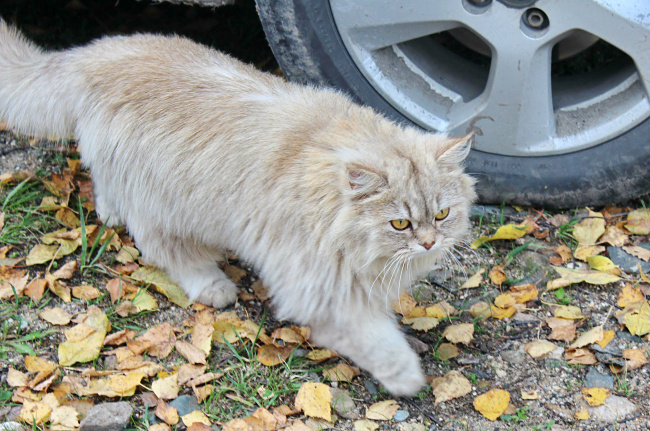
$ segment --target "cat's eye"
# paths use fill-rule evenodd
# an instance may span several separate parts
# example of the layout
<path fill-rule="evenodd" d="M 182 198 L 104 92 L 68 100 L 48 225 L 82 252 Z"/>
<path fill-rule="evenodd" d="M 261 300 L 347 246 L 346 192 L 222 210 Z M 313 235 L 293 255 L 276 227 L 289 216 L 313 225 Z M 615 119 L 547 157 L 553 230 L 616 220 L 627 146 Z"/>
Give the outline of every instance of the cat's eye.
<path fill-rule="evenodd" d="M 446 208 L 442 210 L 435 216 L 435 219 L 440 221 L 441 220 L 445 219 L 448 215 L 450 210 L 450 208 Z"/>
<path fill-rule="evenodd" d="M 399 230 L 403 230 L 409 227 L 410 225 L 410 221 L 405 219 L 398 219 L 394 220 L 391 220 L 391 224 L 394 229 Z"/>

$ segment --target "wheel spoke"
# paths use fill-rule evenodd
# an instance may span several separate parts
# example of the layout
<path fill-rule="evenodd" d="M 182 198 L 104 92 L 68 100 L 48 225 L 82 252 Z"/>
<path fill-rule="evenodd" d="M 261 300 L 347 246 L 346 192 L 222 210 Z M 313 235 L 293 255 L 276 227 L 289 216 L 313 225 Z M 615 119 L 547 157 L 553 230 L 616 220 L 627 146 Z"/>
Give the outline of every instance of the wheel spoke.
<path fill-rule="evenodd" d="M 644 1 L 579 0 L 574 3 L 570 2 L 577 13 L 573 16 L 575 26 L 591 33 L 610 43 L 627 54 L 633 59 L 647 95 L 650 99 L 650 2 Z"/>
<path fill-rule="evenodd" d="M 331 0 L 331 6 L 340 32 L 347 35 L 353 42 L 370 51 L 458 27 L 460 22 L 467 13 L 463 8 L 460 1 L 442 1 L 414 0 L 406 2 L 390 1 L 382 2 L 380 7 L 375 0 L 362 0 L 351 2 L 343 0 Z"/>

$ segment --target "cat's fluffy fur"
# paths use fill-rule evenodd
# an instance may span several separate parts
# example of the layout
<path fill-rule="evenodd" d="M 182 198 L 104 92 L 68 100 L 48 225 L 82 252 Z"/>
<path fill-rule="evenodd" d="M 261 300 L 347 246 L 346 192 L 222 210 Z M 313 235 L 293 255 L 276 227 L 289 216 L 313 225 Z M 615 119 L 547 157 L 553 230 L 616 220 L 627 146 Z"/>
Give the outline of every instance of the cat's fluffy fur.
<path fill-rule="evenodd" d="M 295 85 L 257 70 L 216 51 L 183 38 L 148 35 L 103 38 L 88 45 L 60 52 L 44 52 L 23 38 L 17 31 L 0 22 L 0 117 L 23 132 L 77 138 L 82 160 L 92 173 L 98 214 L 110 223 L 125 223 L 145 259 L 165 269 L 193 299 L 219 308 L 236 301 L 237 288 L 219 268 L 224 250 L 231 250 L 256 267 L 272 295 L 278 317 L 311 326 L 313 340 L 348 357 L 369 371 L 394 394 L 413 394 L 426 382 L 418 360 L 400 331 L 390 310 L 392 301 L 468 233 L 468 211 L 474 198 L 473 181 L 459 166 L 470 149 L 466 139 L 453 139 L 398 125 L 334 91 Z M 401 232 L 391 227 L 390 220 L 409 219 L 413 225 Z M 436 222 L 437 212 L 450 207 L 449 217 Z"/>

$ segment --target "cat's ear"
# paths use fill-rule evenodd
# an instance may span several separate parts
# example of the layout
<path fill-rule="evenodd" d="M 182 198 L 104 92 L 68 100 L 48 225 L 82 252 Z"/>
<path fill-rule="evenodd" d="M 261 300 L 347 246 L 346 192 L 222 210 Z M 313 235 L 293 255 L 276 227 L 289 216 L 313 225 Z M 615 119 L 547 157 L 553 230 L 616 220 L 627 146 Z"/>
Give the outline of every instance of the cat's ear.
<path fill-rule="evenodd" d="M 354 196 L 361 198 L 371 196 L 382 191 L 387 185 L 387 181 L 384 176 L 366 167 L 354 164 L 346 166 L 347 181 L 349 189 Z"/>
<path fill-rule="evenodd" d="M 474 134 L 472 133 L 464 137 L 458 138 L 449 138 L 444 142 L 439 150 L 439 154 L 437 157 L 438 161 L 443 163 L 457 165 L 461 164 L 469 154 L 472 146 Z"/>

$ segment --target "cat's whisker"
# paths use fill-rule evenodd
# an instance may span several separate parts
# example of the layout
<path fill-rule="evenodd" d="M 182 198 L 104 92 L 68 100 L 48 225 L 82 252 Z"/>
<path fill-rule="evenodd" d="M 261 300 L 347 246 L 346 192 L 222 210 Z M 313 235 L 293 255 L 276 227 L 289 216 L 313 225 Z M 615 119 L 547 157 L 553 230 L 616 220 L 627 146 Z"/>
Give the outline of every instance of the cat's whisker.
<path fill-rule="evenodd" d="M 397 287 L 398 299 L 399 297 L 401 282 L 401 280 L 404 266 L 409 256 L 402 255 L 401 254 L 397 265 L 394 266 L 393 273 L 389 282 L 388 288 L 385 294 L 385 299 L 386 307 L 388 307 L 390 292 L 392 285 L 394 277 L 399 273 L 399 275 L 396 281 Z M 401 308 L 401 302 L 400 304 L 400 310 Z"/>
<path fill-rule="evenodd" d="M 367 303 L 370 308 L 370 300 L 372 295 L 372 291 L 375 284 L 380 277 L 382 277 L 380 285 L 383 287 L 386 274 L 390 267 L 395 264 L 399 256 L 398 254 L 395 254 L 385 263 L 382 269 L 375 278 L 372 283 L 368 291 L 368 299 Z"/>

